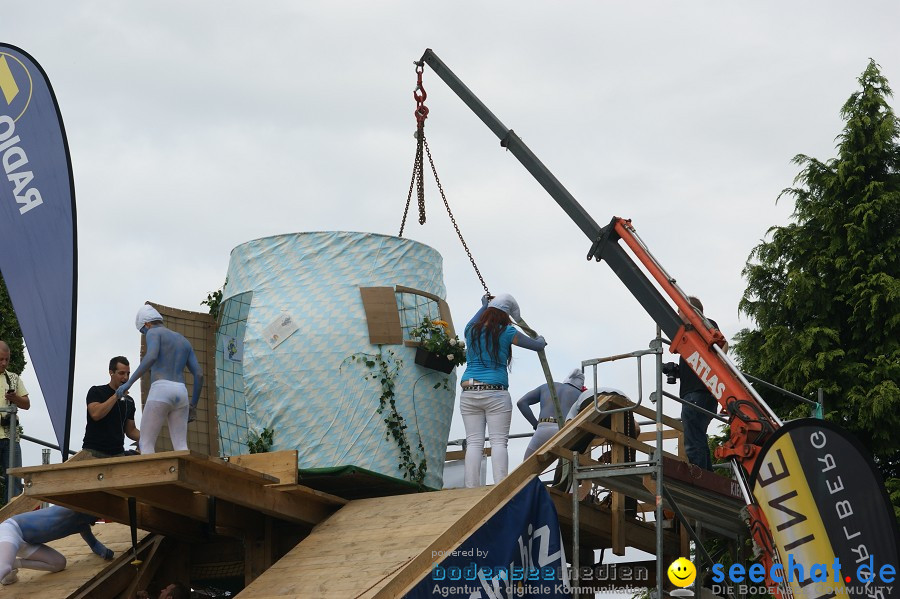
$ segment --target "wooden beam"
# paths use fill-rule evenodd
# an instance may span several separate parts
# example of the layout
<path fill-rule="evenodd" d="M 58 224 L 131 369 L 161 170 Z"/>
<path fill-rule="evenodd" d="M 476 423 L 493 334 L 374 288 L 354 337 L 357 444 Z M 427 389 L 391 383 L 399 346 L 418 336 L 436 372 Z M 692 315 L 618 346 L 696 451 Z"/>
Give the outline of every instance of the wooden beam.
<path fill-rule="evenodd" d="M 88 492 L 90 493 L 71 493 L 64 495 L 39 498 L 70 509 L 93 515 L 108 521 L 129 525 L 130 521 L 127 502 L 124 498 L 108 493 Z M 178 514 L 161 510 L 142 504 L 137 504 L 137 525 L 140 529 L 158 534 L 169 535 L 195 540 L 203 540 L 207 538 L 207 532 L 200 522 Z"/>
<path fill-rule="evenodd" d="M 673 418 L 664 414 L 663 413 L 661 420 L 662 423 L 671 428 L 679 431 L 683 431 L 683 425 L 680 419 Z M 656 410 L 643 406 L 636 406 L 635 412 L 655 422 L 656 418 Z"/>
<path fill-rule="evenodd" d="M 272 519 L 258 514 L 250 520 L 252 525 L 248 527 L 247 532 L 244 537 L 244 581 L 245 587 L 249 585 L 273 564 L 271 548 L 272 542 Z"/>
<path fill-rule="evenodd" d="M 580 428 L 597 436 L 608 440 L 612 445 L 623 445 L 649 455 L 650 453 L 655 452 L 656 448 L 636 440 L 625 434 L 616 432 L 593 422 L 585 422 L 580 425 Z M 669 457 L 674 460 L 679 460 L 678 456 L 664 451 L 663 455 Z"/>
<path fill-rule="evenodd" d="M 134 497 L 139 503 L 152 508 L 197 520 L 205 527 L 210 526 L 210 496 L 173 485 L 167 485 L 163 487 L 144 487 L 110 491 L 110 494 L 123 498 Z M 256 511 L 242 506 L 237 506 L 229 502 L 216 499 L 214 526 L 221 531 L 230 530 L 229 536 L 243 534 L 236 531 L 242 531 L 248 526 L 247 521 Z"/>
<path fill-rule="evenodd" d="M 228 459 L 229 463 L 267 474 L 278 479 L 277 483 L 286 484 L 296 484 L 298 480 L 298 450 L 286 450 L 276 452 L 258 453 L 232 456 Z"/>
<path fill-rule="evenodd" d="M 308 501 L 298 502 L 289 495 L 259 484 L 255 481 L 225 476 L 204 464 L 189 460 L 184 460 L 178 473 L 179 477 L 178 484 L 191 489 L 202 489 L 204 493 L 224 500 L 283 520 L 312 525 L 318 524 L 332 514 L 337 507 L 330 503 Z"/>
<path fill-rule="evenodd" d="M 137 558 L 143 561 L 138 567 L 131 563 L 135 558 L 133 553 L 129 551 L 121 554 L 99 574 L 86 582 L 74 593 L 70 595 L 70 599 L 88 599 L 92 597 L 115 597 L 122 593 L 135 579 L 139 578 L 141 572 L 163 538 L 159 535 L 149 535 L 139 542 L 137 548 Z"/>
<path fill-rule="evenodd" d="M 465 458 L 465 450 L 455 450 L 451 451 L 447 451 L 445 455 L 445 461 L 450 461 L 461 460 Z M 491 456 L 491 447 L 484 447 L 483 454 L 486 458 Z"/>
<path fill-rule="evenodd" d="M 679 431 L 671 429 L 667 429 L 662 432 L 662 439 L 679 439 L 683 434 Z M 638 441 L 647 442 L 655 442 L 656 438 L 656 432 L 648 432 L 646 433 L 642 433 L 638 435 Z"/>
<path fill-rule="evenodd" d="M 148 460 L 122 462 L 128 458 L 93 460 L 40 467 L 19 468 L 24 479 L 25 494 L 29 496 L 58 495 L 69 493 L 82 493 L 88 491 L 158 485 L 167 482 L 176 482 L 178 478 L 179 461 L 177 457 L 169 457 L 164 454 L 153 454 L 153 456 L 163 456 Z M 144 458 L 148 456 L 136 456 Z"/>
<path fill-rule="evenodd" d="M 346 505 L 350 500 L 302 485 L 301 484 L 285 484 L 269 485 L 269 488 L 285 493 L 299 499 L 308 499 L 335 506 L 341 506 Z"/>

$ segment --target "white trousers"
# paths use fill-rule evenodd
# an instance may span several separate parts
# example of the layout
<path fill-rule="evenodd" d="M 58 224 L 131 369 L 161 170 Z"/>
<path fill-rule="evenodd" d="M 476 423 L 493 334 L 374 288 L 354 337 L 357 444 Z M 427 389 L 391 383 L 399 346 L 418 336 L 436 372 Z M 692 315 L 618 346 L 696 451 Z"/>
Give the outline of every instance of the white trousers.
<path fill-rule="evenodd" d="M 481 466 L 485 440 L 485 430 L 486 426 L 491 448 L 491 460 L 494 484 L 499 482 L 508 475 L 508 451 L 507 446 L 512 413 L 512 405 L 510 393 L 504 390 L 482 391 L 464 391 L 460 398 L 460 411 L 466 432 L 465 475 L 465 484 L 468 488 L 480 486 L 481 476 Z"/>
<path fill-rule="evenodd" d="M 554 423 L 540 422 L 526 449 L 523 459 L 527 459 L 545 443 L 557 433 L 560 429 L 558 424 Z"/>
<path fill-rule="evenodd" d="M 182 383 L 161 379 L 152 383 L 147 398 L 142 414 L 139 446 L 141 454 L 151 454 L 155 452 L 155 444 L 163 423 L 167 423 L 174 451 L 188 449 L 186 438 L 189 412 L 189 401 L 186 386 Z"/>

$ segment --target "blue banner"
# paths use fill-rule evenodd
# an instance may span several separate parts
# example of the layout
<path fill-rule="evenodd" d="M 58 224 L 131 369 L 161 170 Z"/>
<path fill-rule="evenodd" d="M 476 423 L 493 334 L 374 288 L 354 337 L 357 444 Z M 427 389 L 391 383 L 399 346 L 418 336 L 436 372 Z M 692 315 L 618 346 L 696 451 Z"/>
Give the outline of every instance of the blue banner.
<path fill-rule="evenodd" d="M 462 599 L 507 599 L 512 597 L 557 598 L 570 596 L 566 564 L 555 507 L 543 483 L 535 478 L 464 542 L 446 555 L 434 555 L 435 561 L 429 574 L 406 595 L 406 599 L 422 599 L 436 597 Z"/>
<path fill-rule="evenodd" d="M 0 160 L 4 176 L 0 177 L 0 268 L 21 327 L 30 358 L 64 459 L 68 452 L 72 386 L 74 371 L 77 281 L 75 196 L 67 142 L 56 98 L 42 68 L 25 52 L 10 45 L 0 44 Z"/>

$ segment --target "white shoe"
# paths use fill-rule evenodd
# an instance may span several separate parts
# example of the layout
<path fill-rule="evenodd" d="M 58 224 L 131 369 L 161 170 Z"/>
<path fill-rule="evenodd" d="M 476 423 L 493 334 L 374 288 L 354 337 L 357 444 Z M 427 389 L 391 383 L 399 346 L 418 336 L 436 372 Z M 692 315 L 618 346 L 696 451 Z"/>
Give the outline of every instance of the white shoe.
<path fill-rule="evenodd" d="M 12 569 L 9 573 L 0 580 L 0 584 L 5 585 L 10 585 L 15 583 L 19 580 L 17 575 L 18 569 Z"/>

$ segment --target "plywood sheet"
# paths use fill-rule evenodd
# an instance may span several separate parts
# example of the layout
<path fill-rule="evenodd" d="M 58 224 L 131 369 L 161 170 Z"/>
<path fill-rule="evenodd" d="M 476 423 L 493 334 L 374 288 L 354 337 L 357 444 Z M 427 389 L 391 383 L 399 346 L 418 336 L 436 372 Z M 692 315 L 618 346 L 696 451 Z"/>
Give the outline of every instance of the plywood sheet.
<path fill-rule="evenodd" d="M 411 560 L 421 554 L 437 539 L 461 519 L 491 491 L 490 486 L 473 489 L 463 489 L 352 501 L 319 526 L 304 540 L 238 595 L 239 599 L 253 599 L 283 597 L 371 597 Z"/>

